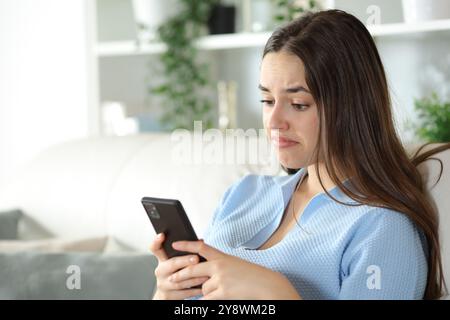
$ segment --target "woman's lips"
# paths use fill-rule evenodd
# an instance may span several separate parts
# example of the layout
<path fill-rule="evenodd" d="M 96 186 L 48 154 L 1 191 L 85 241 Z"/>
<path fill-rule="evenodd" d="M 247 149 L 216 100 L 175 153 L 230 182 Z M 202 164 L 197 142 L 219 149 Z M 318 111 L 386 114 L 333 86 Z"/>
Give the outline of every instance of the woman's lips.
<path fill-rule="evenodd" d="M 274 145 L 280 148 L 286 148 L 291 147 L 298 144 L 298 142 L 288 139 L 280 137 L 278 138 L 272 138 Z"/>

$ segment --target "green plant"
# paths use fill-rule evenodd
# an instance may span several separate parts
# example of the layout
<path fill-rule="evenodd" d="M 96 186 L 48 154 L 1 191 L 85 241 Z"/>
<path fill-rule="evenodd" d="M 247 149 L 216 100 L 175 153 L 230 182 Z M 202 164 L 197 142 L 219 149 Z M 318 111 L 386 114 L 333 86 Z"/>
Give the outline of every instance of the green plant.
<path fill-rule="evenodd" d="M 151 93 L 162 97 L 163 114 L 159 121 L 166 129 L 171 130 L 178 128 L 193 129 L 194 120 L 202 120 L 204 129 L 213 127 L 213 112 L 212 103 L 207 95 L 214 89 L 210 83 L 208 66 L 198 62 L 198 51 L 194 44 L 194 40 L 205 34 L 208 18 L 212 7 L 218 0 L 180 0 L 181 7 L 179 14 L 170 19 L 159 27 L 157 33 L 160 41 L 166 45 L 167 50 L 159 56 L 163 67 L 163 82 L 149 89 Z"/>
<path fill-rule="evenodd" d="M 416 135 L 420 138 L 428 142 L 450 142 L 450 102 L 444 102 L 440 100 L 437 94 L 434 91 L 430 96 L 420 99 L 415 99 L 415 109 L 418 114 L 418 124 L 413 125 Z"/>
<path fill-rule="evenodd" d="M 276 23 L 282 23 L 291 21 L 300 15 L 306 12 L 313 11 L 320 9 L 320 6 L 317 0 L 308 0 L 304 1 L 300 0 L 272 0 L 275 4 L 277 8 L 277 12 L 273 17 Z"/>

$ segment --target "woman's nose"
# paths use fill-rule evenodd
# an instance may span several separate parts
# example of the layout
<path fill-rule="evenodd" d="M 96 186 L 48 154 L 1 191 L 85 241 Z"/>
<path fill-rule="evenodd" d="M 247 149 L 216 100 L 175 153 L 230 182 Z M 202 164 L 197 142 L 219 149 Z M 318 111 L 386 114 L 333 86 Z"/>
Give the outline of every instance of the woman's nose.
<path fill-rule="evenodd" d="M 271 111 L 269 118 L 269 125 L 271 129 L 287 129 L 288 127 L 288 122 L 286 110 L 283 105 L 282 103 L 276 102 L 272 108 Z"/>

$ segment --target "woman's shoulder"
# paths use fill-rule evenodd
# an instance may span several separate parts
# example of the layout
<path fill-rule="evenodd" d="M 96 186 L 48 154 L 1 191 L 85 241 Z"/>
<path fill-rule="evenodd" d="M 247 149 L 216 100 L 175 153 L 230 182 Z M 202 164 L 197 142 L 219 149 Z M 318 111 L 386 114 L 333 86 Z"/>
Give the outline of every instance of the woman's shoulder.
<path fill-rule="evenodd" d="M 227 232 L 228 228 L 237 228 L 244 229 L 256 224 L 261 225 L 266 225 L 269 221 L 273 219 L 273 214 L 282 210 L 283 202 L 282 192 L 272 176 L 263 175 L 248 174 L 240 178 L 230 185 L 223 195 L 221 200 L 214 213 L 208 229 L 210 230 L 223 222 L 221 226 L 220 232 Z M 237 241 L 241 235 L 235 235 L 233 239 Z M 206 232 L 205 238 L 210 233 Z"/>
<path fill-rule="evenodd" d="M 278 182 L 282 181 L 281 176 L 260 175 L 254 174 L 247 174 L 235 181 L 228 189 L 228 194 L 238 192 L 245 191 L 247 196 L 252 195 L 258 195 L 261 191 L 265 191 L 270 188 L 276 187 L 278 186 Z"/>
<path fill-rule="evenodd" d="M 349 240 L 357 243 L 361 241 L 365 241 L 372 244 L 386 244 L 396 242 L 401 243 L 420 244 L 422 248 L 426 248 L 427 244 L 426 239 L 422 230 L 407 214 L 388 208 L 363 205 L 357 214 L 353 216 L 347 236 Z"/>
<path fill-rule="evenodd" d="M 385 207 L 381 207 L 364 204 L 365 205 L 361 205 L 354 216 L 354 222 L 360 226 L 358 227 L 370 226 L 373 228 L 374 226 L 395 228 L 399 229 L 412 228 L 414 227 L 414 223 L 407 215 L 403 213 L 390 208 Z"/>
<path fill-rule="evenodd" d="M 346 243 L 354 242 L 359 243 L 366 241 L 372 244 L 381 243 L 380 239 L 391 241 L 421 242 L 425 244 L 422 230 L 407 214 L 391 208 L 368 204 L 363 204 L 343 195 L 337 199 L 346 203 L 339 203 L 328 198 L 320 213 L 315 216 L 316 225 L 323 227 L 327 232 L 335 234 Z"/>
<path fill-rule="evenodd" d="M 354 202 L 347 201 L 352 205 L 343 205 L 336 203 L 333 206 L 339 207 L 331 214 L 336 218 L 340 218 L 335 220 L 337 224 L 345 224 L 347 228 L 350 232 L 355 232 L 364 233 L 370 230 L 378 229 L 380 231 L 396 233 L 397 234 L 410 232 L 415 230 L 416 226 L 410 217 L 406 214 L 390 208 L 358 203 L 355 201 Z"/>
<path fill-rule="evenodd" d="M 230 185 L 223 195 L 220 205 L 221 211 L 229 213 L 238 207 L 241 209 L 258 208 L 262 205 L 270 205 L 265 203 L 271 203 L 271 205 L 277 205 L 278 200 L 281 200 L 282 194 L 280 191 L 280 186 L 274 176 L 266 175 L 246 174 L 248 175 L 243 176 Z"/>

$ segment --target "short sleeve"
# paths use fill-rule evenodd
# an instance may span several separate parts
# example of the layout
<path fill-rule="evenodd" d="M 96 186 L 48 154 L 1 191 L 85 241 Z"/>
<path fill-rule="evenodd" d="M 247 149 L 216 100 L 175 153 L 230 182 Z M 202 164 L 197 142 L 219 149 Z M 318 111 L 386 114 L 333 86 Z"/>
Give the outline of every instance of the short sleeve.
<path fill-rule="evenodd" d="M 419 230 L 407 216 L 387 209 L 376 208 L 364 216 L 364 221 L 359 224 L 343 254 L 341 265 L 341 285 L 339 299 L 365 299 L 369 300 L 382 299 L 400 300 L 405 299 L 422 299 L 425 291 L 427 276 L 426 244 Z"/>

